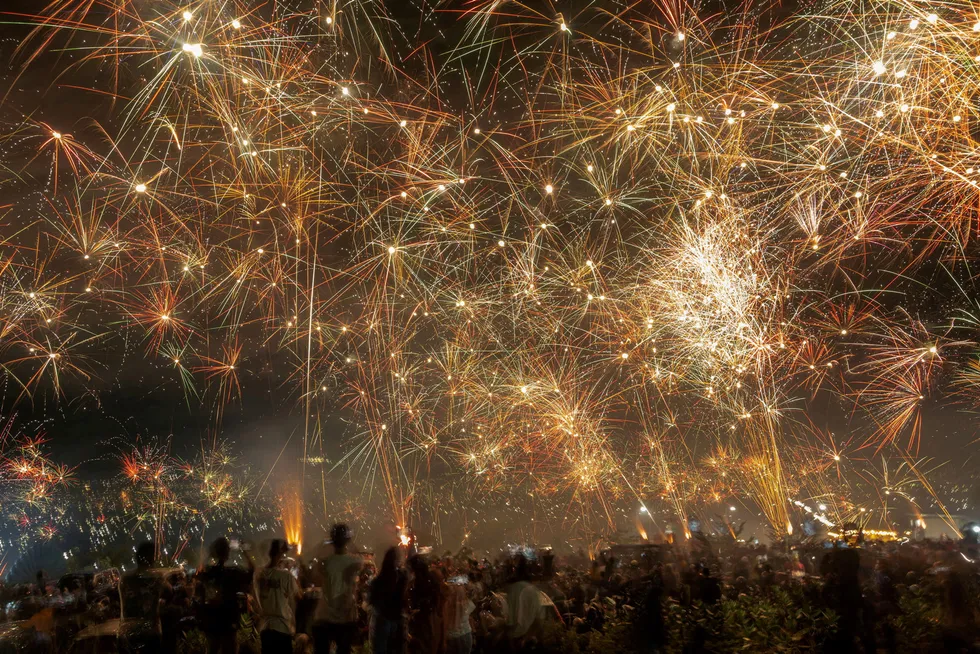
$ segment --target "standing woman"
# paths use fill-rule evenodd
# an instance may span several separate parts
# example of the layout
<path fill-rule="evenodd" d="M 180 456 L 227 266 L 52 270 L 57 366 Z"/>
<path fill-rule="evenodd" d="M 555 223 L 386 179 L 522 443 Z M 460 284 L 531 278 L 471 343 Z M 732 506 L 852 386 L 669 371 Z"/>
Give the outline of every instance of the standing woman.
<path fill-rule="evenodd" d="M 443 623 L 441 612 L 443 605 L 439 583 L 424 560 L 418 556 L 414 556 L 409 559 L 409 566 L 413 577 L 409 592 L 410 619 L 409 624 L 409 654 L 438 654 L 442 651 L 444 643 L 444 634 L 441 630 Z"/>
<path fill-rule="evenodd" d="M 374 654 L 401 654 L 404 650 L 404 612 L 406 600 L 407 578 L 399 566 L 399 548 L 391 547 L 385 553 L 379 574 L 371 583 L 369 600 L 374 614 L 374 621 L 371 637 Z"/>
<path fill-rule="evenodd" d="M 449 597 L 447 603 L 447 645 L 446 650 L 447 654 L 470 654 L 473 646 L 473 635 L 470 620 L 470 616 L 476 608 L 467 591 L 468 587 L 451 580 L 449 587 Z"/>

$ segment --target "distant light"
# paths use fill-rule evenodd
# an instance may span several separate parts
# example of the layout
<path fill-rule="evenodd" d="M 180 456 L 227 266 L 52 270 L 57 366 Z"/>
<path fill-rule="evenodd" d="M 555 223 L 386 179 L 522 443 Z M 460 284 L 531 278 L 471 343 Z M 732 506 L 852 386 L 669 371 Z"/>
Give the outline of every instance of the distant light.
<path fill-rule="evenodd" d="M 672 112 L 674 111 L 676 107 L 674 103 L 671 103 L 666 106 L 666 111 L 668 112 Z"/>
<path fill-rule="evenodd" d="M 56 131 L 52 132 L 52 137 L 55 139 L 60 139 L 62 138 L 62 134 Z"/>
<path fill-rule="evenodd" d="M 934 13 L 932 13 L 927 16 L 926 20 L 931 24 L 935 25 L 938 21 L 938 15 Z"/>
<path fill-rule="evenodd" d="M 563 21 L 560 25 L 560 29 L 562 32 L 566 32 L 568 31 L 568 27 L 567 26 Z"/>
<path fill-rule="evenodd" d="M 879 61 L 873 62 L 873 70 L 876 75 L 880 75 L 886 73 L 886 68 L 883 62 Z"/>
<path fill-rule="evenodd" d="M 972 527 L 972 531 L 976 533 L 980 533 L 980 526 L 975 525 Z"/>
<path fill-rule="evenodd" d="M 135 191 L 138 193 L 145 193 L 147 189 L 146 185 L 142 183 L 135 185 Z"/>
<path fill-rule="evenodd" d="M 504 247 L 505 245 L 505 241 L 503 240 L 498 240 L 497 245 L 500 247 Z"/>
<path fill-rule="evenodd" d="M 388 248 L 388 252 L 389 254 L 393 254 L 396 252 L 396 248 L 393 246 L 389 246 Z"/>
<path fill-rule="evenodd" d="M 826 505 L 822 504 L 820 504 L 819 503 L 818 508 L 820 511 L 826 511 L 827 509 Z"/>
<path fill-rule="evenodd" d="M 342 95 L 348 96 L 350 92 L 349 91 L 348 87 L 342 87 L 342 90 L 341 88 Z"/>
<path fill-rule="evenodd" d="M 240 29 L 242 26 L 241 22 L 237 19 L 232 20 L 232 27 L 235 29 Z"/>
<path fill-rule="evenodd" d="M 400 121 L 400 127 L 402 127 L 404 127 L 403 128 L 407 126 L 407 121 L 405 120 Z"/>
<path fill-rule="evenodd" d="M 552 194 L 554 190 L 553 186 L 550 184 L 545 185 L 545 190 L 546 194 Z"/>
<path fill-rule="evenodd" d="M 193 15 L 189 10 L 185 10 L 182 15 L 184 21 L 188 21 L 192 20 L 193 16 Z"/>
<path fill-rule="evenodd" d="M 676 37 L 678 41 L 684 41 L 685 39 L 685 35 L 683 32 L 679 32 Z"/>
<path fill-rule="evenodd" d="M 473 131 L 474 134 L 478 135 L 481 133 L 481 129 L 479 127 L 475 127 Z"/>
<path fill-rule="evenodd" d="M 325 20 L 326 24 L 328 25 L 332 24 L 333 20 L 331 16 L 327 16 Z"/>
<path fill-rule="evenodd" d="M 730 506 L 729 508 L 730 512 L 735 512 L 737 510 L 735 506 Z"/>

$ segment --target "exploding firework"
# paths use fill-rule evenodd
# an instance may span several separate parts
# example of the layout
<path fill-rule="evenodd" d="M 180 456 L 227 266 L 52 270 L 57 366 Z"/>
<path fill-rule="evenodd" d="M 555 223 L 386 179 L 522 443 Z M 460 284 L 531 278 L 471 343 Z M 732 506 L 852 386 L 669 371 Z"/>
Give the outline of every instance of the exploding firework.
<path fill-rule="evenodd" d="M 217 438 L 227 407 L 253 401 L 276 377 L 276 392 L 303 417 L 303 462 L 343 449 L 337 469 L 384 498 L 393 524 L 410 525 L 426 488 L 450 488 L 461 506 L 487 492 L 566 501 L 580 508 L 567 514 L 613 523 L 616 503 L 660 496 L 687 533 L 689 517 L 736 494 L 756 503 L 777 534 L 793 533 L 790 498 L 807 485 L 826 494 L 843 476 L 838 445 L 823 446 L 810 427 L 829 411 L 860 436 L 848 440 L 873 449 L 899 448 L 911 457 L 926 439 L 928 403 L 941 407 L 949 386 L 975 396 L 978 364 L 967 356 L 977 324 L 962 318 L 975 241 L 977 188 L 974 8 L 954 1 L 933 14 L 905 1 L 820 4 L 812 13 L 787 16 L 763 1 L 708 15 L 697 4 L 641 5 L 611 1 L 563 15 L 510 2 L 444 3 L 408 33 L 376 3 L 155 3 L 54 0 L 35 15 L 15 17 L 32 28 L 15 53 L 19 76 L 51 68 L 58 53 L 71 52 L 47 93 L 85 94 L 94 119 L 69 123 L 28 110 L 3 125 L 4 182 L 17 202 L 5 208 L 0 284 L 0 359 L 15 401 L 98 393 L 136 359 L 153 371 L 158 392 L 179 391 L 190 408 L 209 412 L 214 426 L 193 466 L 152 448 L 128 451 L 121 461 L 136 513 L 160 526 L 192 507 L 206 515 L 240 505 L 245 492 Z M 303 497 L 291 494 L 280 501 L 288 538 L 302 542 Z M 432 48 L 427 30 L 451 21 L 444 48 Z M 318 484 L 326 513 L 327 481 L 305 472 L 299 485 Z M 201 497 L 184 503 L 175 487 L 192 481 Z M 323 425 L 338 415 L 348 427 L 340 439 Z"/>

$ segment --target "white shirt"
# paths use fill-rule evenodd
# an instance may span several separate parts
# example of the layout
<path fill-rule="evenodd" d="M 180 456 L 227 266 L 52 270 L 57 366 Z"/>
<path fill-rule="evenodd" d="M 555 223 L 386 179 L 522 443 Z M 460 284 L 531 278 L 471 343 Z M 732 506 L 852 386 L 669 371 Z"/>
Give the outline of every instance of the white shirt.
<path fill-rule="evenodd" d="M 297 581 L 289 571 L 275 568 L 264 568 L 257 572 L 255 580 L 255 595 L 259 602 L 261 618 L 261 629 L 268 629 L 292 635 L 295 631 L 295 622 L 294 603 L 299 591 Z"/>
<path fill-rule="evenodd" d="M 511 638 L 517 638 L 525 636 L 533 626 L 545 617 L 547 608 L 554 605 L 549 597 L 532 584 L 525 581 L 521 581 L 511 584 L 507 591 L 505 615 L 507 615 L 507 622 Z"/>
<path fill-rule="evenodd" d="M 457 624 L 453 625 L 448 625 L 448 631 L 447 636 L 450 638 L 456 638 L 471 633 L 472 630 L 469 618 L 470 615 L 476 607 L 472 600 L 467 597 L 464 602 L 461 603 L 460 610 L 457 615 Z"/>

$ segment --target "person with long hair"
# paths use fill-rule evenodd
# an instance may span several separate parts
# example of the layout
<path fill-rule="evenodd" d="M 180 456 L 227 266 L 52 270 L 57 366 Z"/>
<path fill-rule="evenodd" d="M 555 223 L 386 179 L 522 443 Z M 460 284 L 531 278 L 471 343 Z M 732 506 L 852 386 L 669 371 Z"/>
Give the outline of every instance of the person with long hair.
<path fill-rule="evenodd" d="M 442 592 L 438 579 L 433 575 L 426 562 L 420 556 L 414 556 L 409 559 L 409 566 L 412 573 L 412 581 L 409 590 L 409 607 L 411 612 L 409 622 L 409 651 L 413 654 L 436 654 L 442 651 L 444 644 L 443 618 L 442 614 L 443 606 Z"/>
<path fill-rule="evenodd" d="M 465 577 L 459 577 L 450 581 L 446 610 L 447 642 L 446 650 L 447 654 L 470 654 L 473 647 L 473 637 L 470 616 L 476 607 L 469 595 Z"/>
<path fill-rule="evenodd" d="M 369 600 L 374 616 L 371 640 L 374 654 L 402 654 L 404 647 L 404 614 L 406 599 L 407 577 L 399 565 L 399 548 L 391 547 L 385 553 L 379 573 L 371 583 L 370 587 Z"/>

